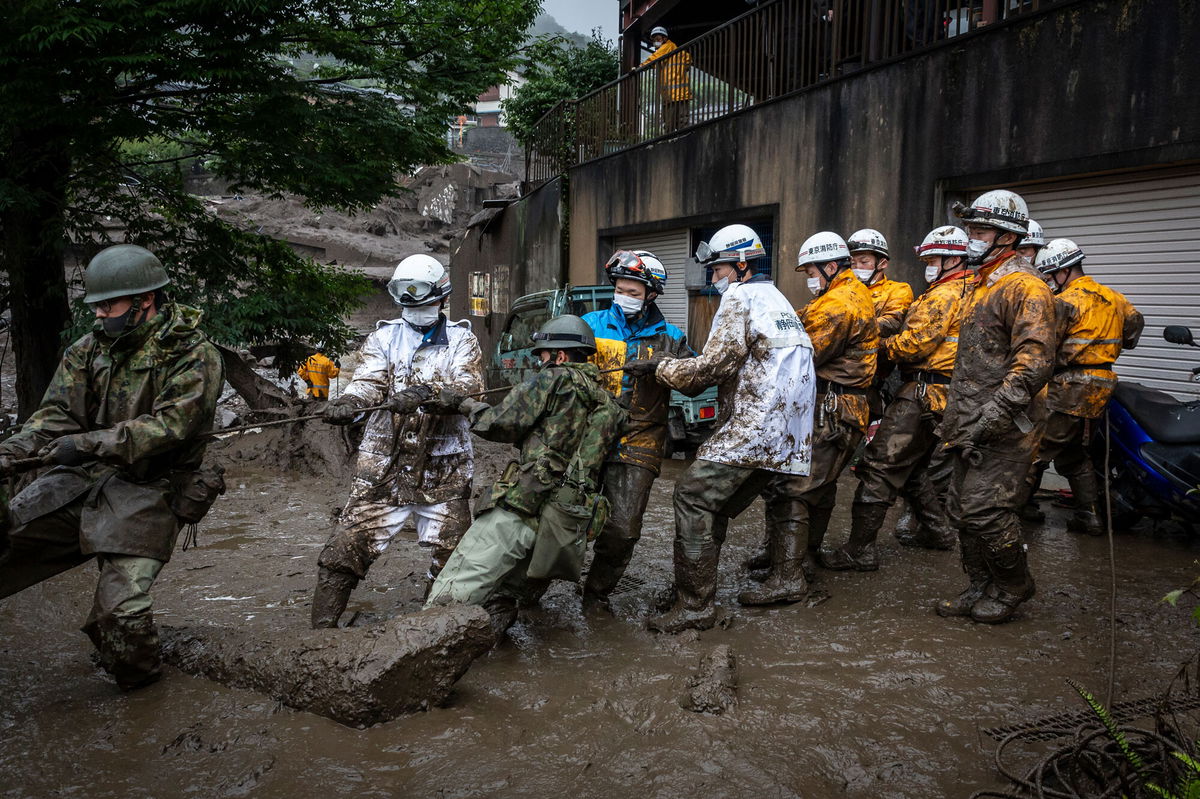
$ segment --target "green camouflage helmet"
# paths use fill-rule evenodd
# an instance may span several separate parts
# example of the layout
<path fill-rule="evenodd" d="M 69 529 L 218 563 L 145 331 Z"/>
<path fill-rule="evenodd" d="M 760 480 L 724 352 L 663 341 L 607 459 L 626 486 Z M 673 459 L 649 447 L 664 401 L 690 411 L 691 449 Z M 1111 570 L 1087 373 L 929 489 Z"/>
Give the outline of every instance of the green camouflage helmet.
<path fill-rule="evenodd" d="M 534 344 L 533 350 L 534 354 L 542 350 L 560 350 L 581 349 L 592 355 L 596 350 L 595 338 L 591 327 L 579 317 L 574 315 L 564 314 L 548 320 L 532 337 Z"/>
<path fill-rule="evenodd" d="M 169 283 L 169 279 L 159 259 L 149 251 L 137 245 L 124 244 L 107 247 L 92 258 L 85 272 L 86 293 L 84 303 L 94 303 L 132 295 L 145 293 L 161 288 Z"/>

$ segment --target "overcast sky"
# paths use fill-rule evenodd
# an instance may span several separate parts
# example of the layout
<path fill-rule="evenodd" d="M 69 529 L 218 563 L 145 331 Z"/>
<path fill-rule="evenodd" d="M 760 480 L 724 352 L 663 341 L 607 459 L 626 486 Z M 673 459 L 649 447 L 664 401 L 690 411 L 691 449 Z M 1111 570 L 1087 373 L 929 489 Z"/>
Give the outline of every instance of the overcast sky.
<path fill-rule="evenodd" d="M 611 0 L 543 0 L 543 10 L 555 18 L 558 23 L 567 29 L 588 36 L 593 28 L 600 28 L 604 37 L 615 42 L 617 34 L 617 23 L 619 12 L 619 4 Z"/>

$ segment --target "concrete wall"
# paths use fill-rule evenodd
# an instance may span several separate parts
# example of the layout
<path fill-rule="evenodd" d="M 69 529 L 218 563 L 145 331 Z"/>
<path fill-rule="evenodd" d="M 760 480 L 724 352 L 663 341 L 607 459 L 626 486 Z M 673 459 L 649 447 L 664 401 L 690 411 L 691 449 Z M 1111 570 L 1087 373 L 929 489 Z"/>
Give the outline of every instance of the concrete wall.
<path fill-rule="evenodd" d="M 513 300 L 527 293 L 560 287 L 564 276 L 562 200 L 564 191 L 562 179 L 554 179 L 517 201 L 499 209 L 486 209 L 475 218 L 459 243 L 451 252 L 450 269 L 455 289 L 448 304 L 449 316 L 454 319 L 469 318 L 487 356 L 503 326 L 504 318 Z M 469 315 L 472 283 L 471 274 L 483 272 L 489 276 L 488 314 L 482 317 Z"/>
<path fill-rule="evenodd" d="M 595 281 L 608 239 L 615 233 L 737 220 L 750 209 L 776 217 L 775 267 L 780 287 L 797 303 L 807 298 L 803 276 L 793 272 L 796 255 L 805 237 L 824 228 L 847 234 L 861 227 L 877 227 L 890 239 L 894 276 L 923 287 L 921 268 L 911 249 L 932 226 L 945 222 L 950 201 L 981 186 L 994 186 L 1200 159 L 1200 105 L 1194 101 L 1200 70 L 1193 44 L 1200 33 L 1200 7 L 1192 0 L 1085 0 L 954 39 L 920 55 L 875 67 L 662 141 L 576 167 L 570 171 L 570 274 L 573 284 Z"/>

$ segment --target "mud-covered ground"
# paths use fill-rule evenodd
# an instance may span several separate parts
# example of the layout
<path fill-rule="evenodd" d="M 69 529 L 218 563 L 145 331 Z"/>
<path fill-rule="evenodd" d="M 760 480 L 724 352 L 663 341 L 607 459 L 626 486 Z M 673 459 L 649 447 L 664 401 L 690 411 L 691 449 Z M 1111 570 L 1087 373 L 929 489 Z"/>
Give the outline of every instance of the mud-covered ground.
<path fill-rule="evenodd" d="M 132 695 L 121 695 L 92 663 L 86 638 L 78 631 L 90 602 L 95 572 L 85 566 L 0 603 L 0 797 L 576 796 L 581 797 L 964 797 L 977 787 L 996 784 L 985 728 L 1081 708 L 1063 679 L 1073 677 L 1102 694 L 1108 647 L 1108 569 L 1106 542 L 1063 532 L 1064 511 L 1051 508 L 1051 523 L 1032 535 L 1031 554 L 1040 592 L 1019 621 L 995 629 L 935 616 L 931 602 L 961 588 L 956 553 L 906 550 L 884 538 L 881 571 L 874 575 L 820 573 L 814 604 L 751 610 L 736 606 L 740 563 L 761 537 L 760 504 L 733 523 L 722 560 L 720 600 L 731 613 L 727 629 L 660 637 L 641 627 L 655 591 L 669 581 L 672 479 L 685 464 L 674 460 L 657 484 L 626 591 L 615 599 L 616 616 L 582 616 L 573 586 L 556 584 L 539 609 L 523 613 L 509 641 L 471 667 L 449 706 L 361 731 L 169 669 L 163 682 Z M 305 627 L 317 554 L 345 497 L 342 481 L 266 470 L 260 462 L 231 465 L 228 491 L 201 528 L 200 548 L 177 553 L 154 590 L 160 623 L 203 621 L 253 628 Z M 1194 577 L 1197 547 L 1182 540 L 1141 535 L 1118 537 L 1118 699 L 1145 697 L 1165 683 L 1200 644 L 1186 610 L 1166 607 L 1158 598 Z M 418 608 L 426 562 L 412 532 L 400 536 L 353 597 L 349 611 L 361 625 Z M 722 643 L 730 646 L 740 670 L 739 705 L 723 716 L 695 714 L 679 708 L 679 697 L 700 659 Z M 488 476 L 506 453 L 491 446 L 484 459 Z M 222 447 L 252 455 L 256 444 L 243 440 Z M 847 504 L 853 484 L 847 477 L 840 497 Z M 840 510 L 833 530 L 847 521 Z"/>

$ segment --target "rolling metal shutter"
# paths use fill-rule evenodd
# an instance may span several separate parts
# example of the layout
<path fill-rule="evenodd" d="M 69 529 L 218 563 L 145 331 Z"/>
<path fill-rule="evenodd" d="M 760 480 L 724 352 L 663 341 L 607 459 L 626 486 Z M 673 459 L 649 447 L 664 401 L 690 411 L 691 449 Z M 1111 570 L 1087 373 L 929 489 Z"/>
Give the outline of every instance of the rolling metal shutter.
<path fill-rule="evenodd" d="M 1031 216 L 1044 227 L 1047 242 L 1054 238 L 1071 238 L 1085 251 L 1085 271 L 1124 295 L 1144 314 L 1146 326 L 1137 348 L 1121 355 L 1115 367 L 1119 376 L 1185 398 L 1200 397 L 1200 384 L 1189 382 L 1190 368 L 1200 364 L 1196 349 L 1166 343 L 1161 336 L 1165 325 L 1188 325 L 1200 339 L 1200 169 L 1041 185 L 1037 187 L 1016 188 L 1028 202 Z"/>
<path fill-rule="evenodd" d="M 685 287 L 685 269 L 690 256 L 688 251 L 689 232 L 686 228 L 671 231 L 618 238 L 615 243 L 616 249 L 646 250 L 652 252 L 664 265 L 668 273 L 667 291 L 657 300 L 657 304 L 667 321 L 686 333 L 688 317 L 688 293 Z"/>

